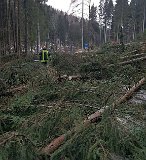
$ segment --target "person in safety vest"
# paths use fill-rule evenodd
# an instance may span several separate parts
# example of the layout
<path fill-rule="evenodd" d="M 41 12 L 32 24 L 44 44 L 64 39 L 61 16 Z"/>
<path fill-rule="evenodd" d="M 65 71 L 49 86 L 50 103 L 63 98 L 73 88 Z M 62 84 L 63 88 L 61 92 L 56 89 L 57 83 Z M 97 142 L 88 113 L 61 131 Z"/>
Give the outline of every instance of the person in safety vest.
<path fill-rule="evenodd" d="M 46 64 L 47 64 L 47 63 L 49 59 L 49 53 L 47 49 L 45 48 L 47 47 L 43 47 L 43 48 L 39 55 L 40 55 L 40 59 L 41 63 Z"/>

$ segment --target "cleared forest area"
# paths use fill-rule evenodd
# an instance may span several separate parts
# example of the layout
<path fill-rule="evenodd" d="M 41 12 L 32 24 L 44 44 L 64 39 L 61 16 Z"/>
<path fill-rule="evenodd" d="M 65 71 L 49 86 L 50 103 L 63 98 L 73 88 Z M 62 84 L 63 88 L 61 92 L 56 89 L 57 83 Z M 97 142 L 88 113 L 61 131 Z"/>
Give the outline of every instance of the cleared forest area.
<path fill-rule="evenodd" d="M 135 160 L 139 159 L 144 160 L 146 156 L 145 147 L 146 142 L 145 131 L 145 99 L 139 104 L 133 103 L 127 99 L 134 97 L 133 94 L 125 99 L 124 103 L 114 103 L 140 81 L 146 75 L 146 68 L 145 61 L 140 61 L 124 65 L 119 65 L 121 58 L 134 56 L 134 53 L 128 52 L 124 54 L 113 54 L 101 53 L 101 50 L 97 53 L 78 54 L 74 55 L 54 54 L 48 67 L 43 66 L 40 62 L 34 62 L 33 57 L 26 57 L 23 59 L 14 60 L 1 66 L 1 107 L 1 133 L 0 140 L 1 154 L 1 159 L 48 159 L 85 159 L 126 159 Z M 93 123 L 85 125 L 86 121 L 95 112 L 109 106 L 98 119 L 94 119 Z M 51 151 L 47 147 L 53 140 L 62 135 L 64 140 L 59 140 L 60 145 Z M 76 76 L 81 77 L 69 79 L 65 78 L 60 79 L 62 75 L 71 76 Z M 145 90 L 146 86 L 143 82 L 137 89 Z M 114 65 L 109 67 L 109 63 Z M 113 109 L 113 102 L 115 105 Z"/>
<path fill-rule="evenodd" d="M 74 8 L 82 6 L 82 18 L 55 9 L 47 5 L 47 0 L 0 0 L 0 160 L 146 160 L 146 53 L 146 0 L 116 0 L 114 5 L 113 0 L 99 0 L 99 7 L 92 5 L 90 0 L 85 4 L 85 0 L 81 3 L 77 0 L 71 0 L 70 8 Z M 83 9 L 85 5 L 89 9 L 88 18 L 84 18 Z M 45 53 L 48 57 L 47 62 L 44 57 Z"/>

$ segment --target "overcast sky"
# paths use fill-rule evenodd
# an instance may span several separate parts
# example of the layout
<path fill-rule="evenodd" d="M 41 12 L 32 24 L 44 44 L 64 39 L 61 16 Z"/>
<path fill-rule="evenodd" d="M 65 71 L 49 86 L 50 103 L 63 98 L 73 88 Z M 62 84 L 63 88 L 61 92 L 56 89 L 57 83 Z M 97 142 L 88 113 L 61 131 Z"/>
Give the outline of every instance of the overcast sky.
<path fill-rule="evenodd" d="M 48 3 L 47 4 L 52 6 L 57 9 L 61 10 L 65 12 L 67 12 L 69 9 L 70 4 L 71 0 L 48 0 Z M 91 4 L 95 3 L 93 4 L 96 6 L 100 5 L 99 4 L 99 0 L 91 0 Z M 78 0 L 80 1 L 82 0 Z"/>

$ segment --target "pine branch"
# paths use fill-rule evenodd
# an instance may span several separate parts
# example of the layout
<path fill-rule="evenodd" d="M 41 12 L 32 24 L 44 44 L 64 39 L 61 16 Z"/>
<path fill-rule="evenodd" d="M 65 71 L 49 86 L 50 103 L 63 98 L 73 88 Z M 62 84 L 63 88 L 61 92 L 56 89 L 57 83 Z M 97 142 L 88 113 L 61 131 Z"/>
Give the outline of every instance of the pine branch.
<path fill-rule="evenodd" d="M 48 155 L 55 151 L 57 149 L 70 137 L 75 133 L 77 133 L 81 131 L 84 127 L 88 127 L 91 123 L 97 122 L 100 118 L 103 112 L 104 113 L 107 109 L 111 108 L 108 106 L 106 106 L 88 117 L 89 118 L 85 120 L 81 123 L 82 124 L 69 131 L 65 134 L 62 135 L 55 139 L 48 145 L 40 150 L 41 154 L 45 154 Z M 130 98 L 131 98 L 131 97 L 135 91 L 138 91 L 136 90 L 140 88 L 139 87 L 145 83 L 145 78 L 142 79 L 128 91 L 127 92 L 124 96 L 121 97 L 116 101 L 112 104 L 113 109 L 114 108 L 118 105 L 125 102 L 126 101 Z"/>

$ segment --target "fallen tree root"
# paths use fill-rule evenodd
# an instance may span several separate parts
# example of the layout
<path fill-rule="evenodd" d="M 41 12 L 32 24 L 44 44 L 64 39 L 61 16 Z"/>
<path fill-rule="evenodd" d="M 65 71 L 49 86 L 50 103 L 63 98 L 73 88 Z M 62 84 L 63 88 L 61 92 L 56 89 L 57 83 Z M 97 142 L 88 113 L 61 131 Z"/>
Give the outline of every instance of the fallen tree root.
<path fill-rule="evenodd" d="M 102 113 L 104 113 L 108 108 L 109 110 L 109 106 L 107 106 L 99 110 L 98 111 L 91 115 L 78 126 L 64 134 L 55 139 L 48 145 L 40 150 L 40 153 L 45 155 L 49 155 L 55 151 L 57 149 L 70 137 L 75 133 L 81 132 L 84 127 L 88 127 L 91 123 L 97 122 L 101 117 Z M 112 104 L 113 109 L 119 104 L 120 104 L 126 101 L 131 97 L 133 93 L 139 89 L 139 87 L 145 83 L 145 78 L 142 78 L 139 82 L 130 89 L 125 95 L 121 97 L 116 101 Z"/>

